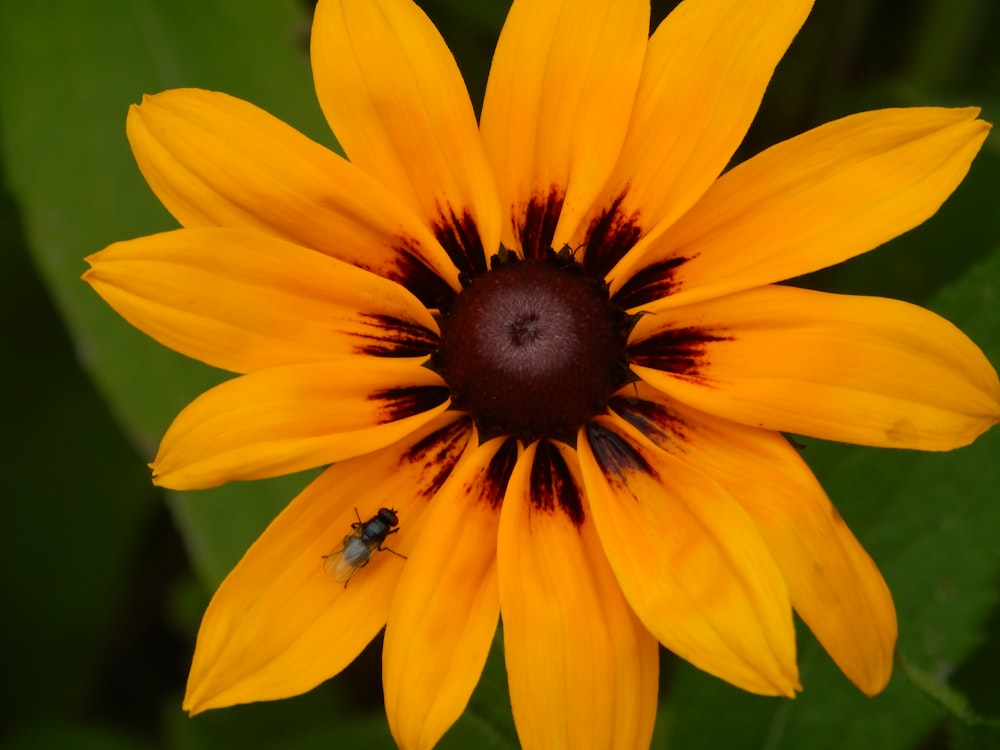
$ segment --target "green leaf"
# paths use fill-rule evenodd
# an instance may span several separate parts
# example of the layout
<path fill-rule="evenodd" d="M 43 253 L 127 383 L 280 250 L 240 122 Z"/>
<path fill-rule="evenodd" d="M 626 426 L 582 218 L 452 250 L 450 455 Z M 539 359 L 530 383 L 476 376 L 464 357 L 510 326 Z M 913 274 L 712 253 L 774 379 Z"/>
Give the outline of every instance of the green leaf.
<path fill-rule="evenodd" d="M 1000 576 L 1000 503 L 996 502 L 1000 478 L 1000 430 L 994 429 L 970 446 L 951 453 L 931 454 L 842 446 L 809 441 L 804 454 L 847 521 L 880 566 L 894 594 L 900 625 L 899 651 L 918 669 L 933 675 L 950 675 L 986 639 L 999 637 L 982 629 L 997 601 L 996 583 Z M 679 664 L 670 697 L 673 703 L 671 730 L 658 746 L 684 750 L 699 748 L 744 748 L 832 750 L 848 747 L 854 750 L 904 750 L 926 735 L 943 716 L 897 669 L 886 692 L 872 699 L 864 698 L 839 672 L 810 635 L 800 638 L 801 680 L 805 690 L 796 700 L 760 698 L 746 695 L 687 666 Z M 932 306 L 965 330 L 994 362 L 1000 361 L 1000 253 L 995 253 L 936 298 Z"/>
<path fill-rule="evenodd" d="M 23 211 L 24 227 L 33 259 L 72 332 L 80 359 L 147 461 L 170 420 L 196 395 L 229 376 L 171 352 L 124 323 L 78 277 L 85 268 L 82 258 L 112 242 L 176 227 L 137 172 L 125 136 L 125 112 L 144 94 L 182 85 L 224 90 L 262 106 L 318 140 L 334 143 L 324 124 L 313 94 L 306 50 L 309 25 L 301 3 L 291 0 L 249 4 L 238 0 L 177 0 L 168 4 L 145 0 L 55 0 L 45 3 L 0 3 L 0 130 L 7 184 Z M 194 561 L 204 581 L 213 586 L 304 480 L 296 478 L 283 482 L 238 485 L 209 493 L 174 498 L 171 503 L 190 541 Z"/>
<path fill-rule="evenodd" d="M 8 688 L 0 705 L 0 723 L 5 734 L 22 727 L 30 733 L 31 723 L 92 700 L 92 684 L 108 651 L 108 631 L 118 624 L 120 598 L 146 576 L 147 551 L 139 543 L 155 520 L 158 496 L 131 445 L 120 432 L 72 356 L 70 342 L 28 259 L 12 202 L 0 192 L 0 320 L 6 321 L 0 388 L 6 395 L 0 431 L 0 476 L 4 477 L 3 521 L 0 525 L 0 601 L 4 602 L 4 615 L 0 620 L 0 642 L 10 645 L 3 658 L 3 676 Z"/>
<path fill-rule="evenodd" d="M 922 692 L 937 703 L 948 713 L 965 723 L 975 722 L 978 718 L 971 709 L 966 698 L 960 693 L 926 671 L 909 662 L 906 658 L 902 656 L 899 660 L 899 666 L 906 677 Z"/>
<path fill-rule="evenodd" d="M 191 718 L 179 711 L 179 697 L 166 708 L 165 724 L 166 746 L 175 750 L 217 750 L 221 748 L 253 748 L 257 750 L 357 750 L 361 748 L 384 749 L 395 748 L 381 706 L 375 710 L 361 711 L 353 709 L 325 685 L 305 695 L 281 701 L 233 707 L 222 711 L 211 711 Z"/>
<path fill-rule="evenodd" d="M 5 750 L 51 750 L 55 748 L 72 748 L 72 750 L 150 750 L 155 746 L 137 740 L 107 728 L 59 722 L 32 727 L 11 737 L 5 737 L 4 746 Z"/>
<path fill-rule="evenodd" d="M 983 27 L 990 15 L 992 0 L 935 0 L 924 5 L 919 32 L 915 36 L 908 75 L 928 88 L 940 87 L 968 77 L 973 60 L 970 52 L 983 38 Z"/>
<path fill-rule="evenodd" d="M 967 697 L 939 679 L 903 658 L 899 661 L 903 672 L 915 687 L 940 706 L 949 716 L 950 750 L 994 750 L 1000 747 L 1000 719 L 990 719 L 977 715 L 971 707 Z"/>

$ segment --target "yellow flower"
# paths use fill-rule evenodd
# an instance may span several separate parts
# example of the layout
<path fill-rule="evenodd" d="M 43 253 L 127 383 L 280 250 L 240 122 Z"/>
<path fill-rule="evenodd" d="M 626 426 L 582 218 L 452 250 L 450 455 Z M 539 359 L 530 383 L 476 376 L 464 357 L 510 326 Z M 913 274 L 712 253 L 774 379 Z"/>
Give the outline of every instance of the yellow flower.
<path fill-rule="evenodd" d="M 826 294 L 774 284 L 872 249 L 930 217 L 963 177 L 989 129 L 973 109 L 912 108 L 867 112 L 817 127 L 722 173 L 753 119 L 773 69 L 810 10 L 810 0 L 685 0 L 648 39 L 649 0 L 515 0 L 498 44 L 479 125 L 453 59 L 433 25 L 410 0 L 319 0 L 312 32 L 312 64 L 320 105 L 351 161 L 340 158 L 247 102 L 204 90 L 174 90 L 147 98 L 128 113 L 128 137 L 146 181 L 184 228 L 113 245 L 92 257 L 86 279 L 123 317 L 170 348 L 242 375 L 206 392 L 175 418 L 152 465 L 158 485 L 186 490 L 331 464 L 267 529 L 217 591 L 201 626 L 184 706 L 191 711 L 296 695 L 340 672 L 385 627 L 383 680 L 390 729 L 402 748 L 430 748 L 464 710 L 501 617 L 511 700 L 518 732 L 526 748 L 642 747 L 650 741 L 657 699 L 657 644 L 747 691 L 791 697 L 798 690 L 793 607 L 851 681 L 868 695 L 882 690 L 889 676 L 897 622 L 885 582 L 781 431 L 876 446 L 944 450 L 967 444 L 1000 419 L 1000 382 L 979 349 L 956 328 L 928 311 L 893 300 Z"/>

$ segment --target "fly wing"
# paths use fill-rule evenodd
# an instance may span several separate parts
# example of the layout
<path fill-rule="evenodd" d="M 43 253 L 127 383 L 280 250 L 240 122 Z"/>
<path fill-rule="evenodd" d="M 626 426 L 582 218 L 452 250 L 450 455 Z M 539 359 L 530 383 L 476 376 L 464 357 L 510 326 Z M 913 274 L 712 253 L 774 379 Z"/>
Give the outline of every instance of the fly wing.
<path fill-rule="evenodd" d="M 359 567 L 351 563 L 344 557 L 341 556 L 335 559 L 331 558 L 324 565 L 324 569 L 331 574 L 335 581 L 339 583 L 347 583 Z"/>
<path fill-rule="evenodd" d="M 359 568 L 367 564 L 372 554 L 371 546 L 363 541 L 357 533 L 346 535 L 342 544 L 335 548 L 324 560 L 324 570 L 331 575 L 337 582 L 346 583 Z"/>
<path fill-rule="evenodd" d="M 326 573 L 331 574 L 335 574 L 337 568 L 343 557 L 344 544 L 340 544 L 329 553 L 323 557 L 323 568 Z"/>

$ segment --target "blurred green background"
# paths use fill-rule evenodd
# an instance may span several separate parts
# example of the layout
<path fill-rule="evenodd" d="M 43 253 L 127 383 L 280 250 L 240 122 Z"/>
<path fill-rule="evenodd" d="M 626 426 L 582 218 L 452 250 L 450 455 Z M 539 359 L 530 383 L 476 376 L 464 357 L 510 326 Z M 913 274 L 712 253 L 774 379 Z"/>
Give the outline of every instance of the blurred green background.
<path fill-rule="evenodd" d="M 333 145 L 312 93 L 307 50 L 311 4 L 297 0 L 51 0 L 45 3 L 0 0 L 0 304 L 3 308 L 3 497 L 0 533 L 0 642 L 3 652 L 0 746 L 7 748 L 347 748 L 391 746 L 380 702 L 378 643 L 346 672 L 306 697 L 185 717 L 179 706 L 197 625 L 212 588 L 307 476 L 183 495 L 160 493 L 151 486 L 146 466 L 164 429 L 183 404 L 224 376 L 163 349 L 128 327 L 79 280 L 84 256 L 116 241 L 174 227 L 132 162 L 124 130 L 126 108 L 143 94 L 183 85 L 222 90 L 254 102 L 324 143 Z M 805 454 L 841 511 L 881 567 L 895 594 L 900 620 L 900 661 L 887 692 L 870 701 L 849 685 L 802 627 L 800 649 L 804 693 L 795 701 L 748 696 L 663 655 L 661 706 L 655 748 L 875 749 L 1000 748 L 1000 429 L 967 449 L 938 456 L 806 442 Z M 863 109 L 918 104 L 981 105 L 988 120 L 1000 119 L 1000 4 L 995 0 L 816 0 L 815 10 L 780 67 L 739 158 L 824 121 Z M 965 182 L 936 218 L 878 251 L 805 280 L 824 289 L 898 297 L 929 306 L 957 322 L 1000 364 L 1000 136 L 992 135 Z M 427 0 L 423 3 L 457 56 L 478 107 L 491 54 L 508 1 Z M 500 654 L 495 650 L 468 712 L 441 744 L 445 747 L 515 747 Z M 657 21 L 676 3 L 654 2 Z"/>

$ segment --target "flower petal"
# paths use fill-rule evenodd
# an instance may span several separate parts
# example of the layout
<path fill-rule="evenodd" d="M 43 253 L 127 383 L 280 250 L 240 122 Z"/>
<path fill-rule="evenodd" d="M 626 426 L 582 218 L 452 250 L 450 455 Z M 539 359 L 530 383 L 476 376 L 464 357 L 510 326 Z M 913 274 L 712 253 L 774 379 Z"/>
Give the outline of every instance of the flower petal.
<path fill-rule="evenodd" d="M 585 244 L 584 261 L 591 273 L 606 274 L 637 241 L 663 231 L 697 201 L 726 166 L 752 122 L 773 71 L 810 10 L 812 0 L 685 0 L 662 22 L 649 41 L 635 106 L 617 166 L 573 245 Z"/>
<path fill-rule="evenodd" d="M 271 368 L 234 378 L 202 394 L 181 412 L 164 435 L 153 467 L 155 483 L 174 489 L 206 488 L 234 480 L 256 479 L 303 470 L 371 452 L 399 440 L 444 411 L 448 405 L 448 390 L 437 375 L 420 365 L 421 360 L 401 360 L 360 356 L 322 362 Z"/>
<path fill-rule="evenodd" d="M 620 417 L 600 417 L 582 429 L 578 441 L 583 478 L 602 545 L 629 603 L 647 628 L 661 643 L 692 664 L 741 688 L 759 694 L 792 696 L 798 687 L 792 609 L 782 575 L 749 516 L 722 486 L 696 472 L 688 463 L 657 448 Z"/>
<path fill-rule="evenodd" d="M 518 454 L 517 442 L 498 438 L 478 446 L 475 437 L 454 471 L 435 496 L 425 520 L 422 533 L 411 553 L 390 610 L 383 648 L 383 678 L 387 716 L 393 736 L 401 749 L 431 748 L 462 713 L 482 671 L 497 624 L 499 611 L 496 577 L 496 543 L 500 502 Z"/>
<path fill-rule="evenodd" d="M 383 186 L 352 164 L 252 104 L 224 94 L 194 89 L 178 89 L 147 97 L 128 112 L 127 133 L 138 164 L 147 182 L 164 205 L 185 226 L 226 226 L 261 231 L 316 250 L 401 283 L 427 303 L 458 287 L 457 270 L 423 223 Z"/>
<path fill-rule="evenodd" d="M 206 612 L 199 632 L 183 708 L 193 713 L 241 703 L 282 698 L 302 693 L 344 669 L 384 625 L 391 600 L 405 563 L 397 555 L 376 553 L 369 564 L 344 587 L 324 571 L 323 558 L 350 531 L 357 514 L 369 519 L 381 506 L 397 509 L 400 531 L 392 536 L 391 549 L 406 556 L 421 532 L 428 500 L 459 459 L 471 433 L 470 424 L 455 413 L 441 415 L 400 442 L 376 452 L 338 463 L 321 474 L 271 523 L 217 590 Z"/>
<path fill-rule="evenodd" d="M 865 693 L 871 696 L 884 688 L 891 674 L 897 630 L 895 612 L 889 590 L 875 564 L 853 536 L 796 450 L 778 433 L 739 425 L 687 408 L 640 382 L 633 396 L 619 396 L 612 401 L 612 409 L 663 449 L 720 484 L 750 515 L 788 584 L 792 605 L 847 676 Z"/>
<path fill-rule="evenodd" d="M 517 463 L 503 503 L 498 540 L 498 577 L 507 669 L 513 713 L 522 747 L 548 750 L 621 747 L 642 748 L 650 744 L 657 704 L 658 652 L 656 641 L 633 614 L 604 555 L 586 504 L 574 450 L 546 442 L 531 445 Z"/>
<path fill-rule="evenodd" d="M 603 0 L 583 4 L 569 0 L 518 0 L 513 4 L 500 36 L 489 77 L 481 120 L 481 131 L 499 186 L 504 213 L 504 245 L 521 251 L 525 257 L 542 257 L 550 247 L 558 248 L 568 242 L 611 171 L 624 138 L 645 51 L 649 24 L 649 3 L 638 0 Z"/>
<path fill-rule="evenodd" d="M 1000 381 L 984 354 L 960 330 L 936 314 L 907 303 L 879 298 L 830 294 L 782 286 L 770 286 L 642 317 L 633 331 L 629 353 L 633 371 L 656 388 L 693 407 L 747 425 L 864 445 L 946 451 L 967 444 L 1000 419 Z"/>
<path fill-rule="evenodd" d="M 979 109 L 908 108 L 867 112 L 840 119 L 773 146 L 721 176 L 699 202 L 668 231 L 640 252 L 629 254 L 611 273 L 618 302 L 628 308 L 652 302 L 651 310 L 676 306 L 790 278 L 834 264 L 867 251 L 930 218 L 961 181 L 989 131 L 989 124 L 976 119 Z"/>
<path fill-rule="evenodd" d="M 126 320 L 164 345 L 214 366 L 242 373 L 279 365 L 326 360 L 347 354 L 414 357 L 431 354 L 437 341 L 437 326 L 429 312 L 399 284 L 342 262 L 261 233 L 225 228 L 191 228 L 158 234 L 115 244 L 87 259 L 92 267 L 83 277 Z"/>
<path fill-rule="evenodd" d="M 469 275 L 486 270 L 486 250 L 492 254 L 499 240 L 500 220 L 496 189 L 478 131 L 475 115 L 462 78 L 450 51 L 427 16 L 409 0 L 322 0 L 317 5 L 312 30 L 311 55 L 316 88 L 322 110 L 351 161 L 374 176 L 426 220 L 458 268 Z"/>

